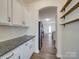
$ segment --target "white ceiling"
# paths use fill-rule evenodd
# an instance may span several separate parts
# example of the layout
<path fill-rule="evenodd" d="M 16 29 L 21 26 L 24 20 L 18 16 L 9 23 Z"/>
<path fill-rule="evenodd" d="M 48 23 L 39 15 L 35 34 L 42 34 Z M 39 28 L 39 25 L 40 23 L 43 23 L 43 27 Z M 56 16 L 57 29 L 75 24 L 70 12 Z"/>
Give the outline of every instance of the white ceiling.
<path fill-rule="evenodd" d="M 29 4 L 34 2 L 41 1 L 39 0 L 24 0 L 25 3 Z"/>
<path fill-rule="evenodd" d="M 47 8 L 43 8 L 43 9 L 39 11 L 39 16 L 40 20 L 45 21 L 45 19 L 50 19 L 50 21 L 48 22 L 55 21 L 55 19 L 57 12 L 57 8 L 55 7 L 45 7 Z"/>

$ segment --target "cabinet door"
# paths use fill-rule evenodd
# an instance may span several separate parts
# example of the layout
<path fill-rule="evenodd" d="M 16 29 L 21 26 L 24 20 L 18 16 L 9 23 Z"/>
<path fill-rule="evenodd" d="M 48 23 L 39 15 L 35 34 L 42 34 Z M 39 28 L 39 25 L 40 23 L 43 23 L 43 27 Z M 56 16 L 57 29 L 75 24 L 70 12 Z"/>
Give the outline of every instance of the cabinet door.
<path fill-rule="evenodd" d="M 19 59 L 24 59 L 24 55 L 23 52 L 25 52 L 24 49 L 24 45 L 21 45 L 17 48 L 19 49 L 18 52 L 19 50 L 18 55 L 19 53 Z"/>
<path fill-rule="evenodd" d="M 8 23 L 8 0 L 0 0 L 0 22 L 7 23 Z"/>
<path fill-rule="evenodd" d="M 23 55 L 23 59 L 30 59 L 33 53 L 32 45 L 32 41 L 31 40 L 27 42 L 24 44 L 24 48 L 23 51 L 24 49 Z"/>
<path fill-rule="evenodd" d="M 29 41 L 28 52 L 29 52 L 28 55 L 28 59 L 30 59 L 33 53 L 33 44 L 32 40 Z"/>
<path fill-rule="evenodd" d="M 28 59 L 29 50 L 28 46 L 30 45 L 27 43 L 24 44 L 23 53 L 23 59 Z"/>
<path fill-rule="evenodd" d="M 31 56 L 33 51 L 31 50 L 32 46 L 31 45 L 31 41 L 29 41 L 18 47 L 19 49 L 19 51 L 20 59 L 30 59 Z"/>
<path fill-rule="evenodd" d="M 21 4 L 16 0 L 12 0 L 13 2 L 13 24 L 20 25 L 22 25 L 23 15 L 23 8 Z"/>

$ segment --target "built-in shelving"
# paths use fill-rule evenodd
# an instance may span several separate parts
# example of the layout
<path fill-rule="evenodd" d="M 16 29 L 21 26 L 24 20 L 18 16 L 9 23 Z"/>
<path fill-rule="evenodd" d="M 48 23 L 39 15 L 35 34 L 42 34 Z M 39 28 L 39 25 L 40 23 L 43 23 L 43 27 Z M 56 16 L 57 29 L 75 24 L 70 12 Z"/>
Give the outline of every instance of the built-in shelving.
<path fill-rule="evenodd" d="M 72 0 L 68 0 L 61 10 L 61 12 L 63 12 L 67 6 L 71 3 Z"/>
<path fill-rule="evenodd" d="M 64 14 L 61 18 L 65 18 L 65 16 L 66 16 L 72 12 L 79 7 L 79 2 L 74 6 L 69 10 L 69 11 Z"/>
<path fill-rule="evenodd" d="M 62 22 L 61 25 L 63 25 L 71 23 L 78 21 L 79 21 L 79 18 L 75 19 Z"/>

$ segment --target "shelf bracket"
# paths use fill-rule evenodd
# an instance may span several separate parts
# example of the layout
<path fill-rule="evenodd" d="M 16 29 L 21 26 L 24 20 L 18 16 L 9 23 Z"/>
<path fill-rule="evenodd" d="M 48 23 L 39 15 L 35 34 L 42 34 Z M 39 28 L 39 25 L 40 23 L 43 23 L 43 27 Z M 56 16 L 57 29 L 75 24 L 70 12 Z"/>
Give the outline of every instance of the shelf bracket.
<path fill-rule="evenodd" d="M 67 24 L 64 24 L 64 28 L 66 25 Z"/>
<path fill-rule="evenodd" d="M 65 19 L 65 15 L 63 18 Z"/>
<path fill-rule="evenodd" d="M 65 13 L 65 8 L 63 10 Z"/>

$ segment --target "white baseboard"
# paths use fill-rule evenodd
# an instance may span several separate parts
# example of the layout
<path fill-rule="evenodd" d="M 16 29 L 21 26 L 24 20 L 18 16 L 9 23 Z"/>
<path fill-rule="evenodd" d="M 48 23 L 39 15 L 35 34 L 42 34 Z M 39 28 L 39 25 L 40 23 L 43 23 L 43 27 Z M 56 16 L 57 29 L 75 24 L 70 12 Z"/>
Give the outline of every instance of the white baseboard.
<path fill-rule="evenodd" d="M 39 50 L 35 50 L 34 53 L 39 53 Z"/>
<path fill-rule="evenodd" d="M 56 53 L 57 58 L 62 58 L 62 54 L 57 53 L 57 55 Z"/>

